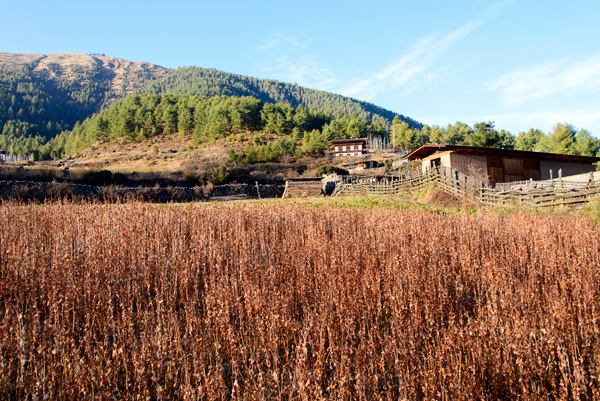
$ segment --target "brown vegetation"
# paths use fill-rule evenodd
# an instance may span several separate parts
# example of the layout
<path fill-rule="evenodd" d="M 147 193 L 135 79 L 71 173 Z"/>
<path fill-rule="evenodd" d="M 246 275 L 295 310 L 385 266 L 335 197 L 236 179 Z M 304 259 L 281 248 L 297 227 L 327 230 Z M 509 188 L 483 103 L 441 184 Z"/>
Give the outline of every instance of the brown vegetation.
<path fill-rule="evenodd" d="M 450 193 L 435 185 L 431 185 L 420 193 L 413 194 L 413 199 L 418 202 L 447 208 L 455 207 L 466 208 L 477 208 L 479 205 L 474 199 Z"/>
<path fill-rule="evenodd" d="M 113 205 L 52 204 L 29 206 L 8 203 L 0 207 L 0 397 L 4 399 L 446 399 L 598 399 L 600 367 L 598 314 L 600 305 L 600 230 L 592 221 L 519 213 L 458 214 L 448 215 L 419 211 L 357 211 L 316 206 L 271 204 L 159 206 L 133 202 Z"/>

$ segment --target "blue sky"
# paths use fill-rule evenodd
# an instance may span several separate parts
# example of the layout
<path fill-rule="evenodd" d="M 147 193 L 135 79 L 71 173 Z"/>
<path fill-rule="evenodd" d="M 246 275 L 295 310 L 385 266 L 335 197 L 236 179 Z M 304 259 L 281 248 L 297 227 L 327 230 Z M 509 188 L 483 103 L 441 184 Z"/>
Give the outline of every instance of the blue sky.
<path fill-rule="evenodd" d="M 193 65 L 262 78 L 270 78 L 345 95 L 368 101 L 427 124 L 445 125 L 459 121 L 469 124 L 486 120 L 495 121 L 496 127 L 516 134 L 534 127 L 549 132 L 556 123 L 569 123 L 600 136 L 600 2 L 596 0 L 557 1 L 553 0 L 373 1 L 368 2 L 309 0 L 298 2 L 266 1 L 96 1 L 2 1 L 3 27 L 0 51 L 19 53 L 99 53 L 135 61 L 145 61 L 171 68 Z"/>

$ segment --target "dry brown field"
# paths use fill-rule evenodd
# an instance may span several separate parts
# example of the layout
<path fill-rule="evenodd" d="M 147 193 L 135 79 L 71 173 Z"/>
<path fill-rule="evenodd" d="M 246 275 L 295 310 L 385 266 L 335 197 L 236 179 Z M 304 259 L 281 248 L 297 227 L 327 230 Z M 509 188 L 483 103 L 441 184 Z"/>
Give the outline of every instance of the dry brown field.
<path fill-rule="evenodd" d="M 498 399 L 600 399 L 600 226 L 586 218 L 489 211 L 443 213 L 424 210 L 359 209 L 297 203 L 265 203 L 156 205 L 133 202 L 122 204 L 60 204 L 26 205 L 10 202 L 0 206 L 0 399 L 50 399 L 280 399 L 449 400 Z"/>

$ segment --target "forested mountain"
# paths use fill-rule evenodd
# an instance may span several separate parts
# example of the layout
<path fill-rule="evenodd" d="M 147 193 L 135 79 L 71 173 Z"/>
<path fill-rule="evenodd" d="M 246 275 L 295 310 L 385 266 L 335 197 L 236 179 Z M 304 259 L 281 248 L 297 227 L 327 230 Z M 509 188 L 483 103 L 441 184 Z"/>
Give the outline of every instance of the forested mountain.
<path fill-rule="evenodd" d="M 136 63 L 104 56 L 89 56 L 78 54 L 35 55 L 0 53 L 0 150 L 12 149 L 16 153 L 32 153 L 39 149 L 39 146 L 63 131 L 72 129 L 77 121 L 81 121 L 102 109 L 114 101 L 132 93 L 167 72 L 164 68 L 146 63 Z"/>
<path fill-rule="evenodd" d="M 75 124 L 106 108 L 116 101 L 134 93 L 175 94 L 195 95 L 202 97 L 225 96 L 251 96 L 265 103 L 287 103 L 294 108 L 302 105 L 307 110 L 314 109 L 331 112 L 333 116 L 344 113 L 348 115 L 354 114 L 368 123 L 378 121 L 387 130 L 396 114 L 372 104 L 325 92 L 303 88 L 297 85 L 257 79 L 218 71 L 194 67 L 171 70 L 148 63 L 138 63 L 100 55 L 64 54 L 42 55 L 0 53 L 0 150 L 11 150 L 15 153 L 39 155 L 42 145 L 63 131 L 73 129 Z M 406 117 L 398 117 L 414 128 L 421 128 L 419 123 Z"/>
<path fill-rule="evenodd" d="M 139 92 L 159 94 L 174 93 L 192 95 L 204 97 L 223 96 L 250 96 L 258 99 L 266 103 L 288 103 L 293 107 L 303 106 L 307 109 L 329 110 L 335 115 L 340 113 L 353 114 L 369 123 L 379 120 L 385 128 L 389 129 L 393 120 L 396 116 L 414 128 L 419 128 L 423 125 L 416 121 L 370 103 L 327 92 L 304 88 L 298 85 L 271 80 L 260 79 L 208 69 L 193 67 L 187 67 L 170 71 L 159 79 L 142 88 Z"/>

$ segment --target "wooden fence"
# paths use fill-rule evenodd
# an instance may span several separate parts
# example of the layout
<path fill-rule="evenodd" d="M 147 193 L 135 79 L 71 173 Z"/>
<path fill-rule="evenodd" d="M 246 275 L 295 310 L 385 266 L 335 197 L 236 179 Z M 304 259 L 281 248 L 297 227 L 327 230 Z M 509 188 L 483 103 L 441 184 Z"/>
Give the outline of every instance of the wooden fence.
<path fill-rule="evenodd" d="M 321 179 L 317 178 L 318 179 L 291 180 L 287 180 L 282 198 L 305 196 L 319 196 L 323 194 L 322 186 L 323 186 Z"/>
<path fill-rule="evenodd" d="M 550 180 L 541 182 L 535 181 L 528 181 L 511 185 L 500 185 L 494 188 L 482 182 L 453 170 L 442 168 L 436 168 L 424 173 L 400 178 L 388 177 L 348 177 L 334 190 L 334 195 L 394 195 L 404 193 L 412 193 L 420 191 L 433 183 L 444 191 L 451 194 L 473 200 L 480 204 L 488 206 L 523 205 L 531 207 L 541 207 L 579 204 L 587 202 L 594 198 L 600 198 L 600 180 L 596 179 L 591 175 L 591 179 L 586 180 L 583 174 L 581 179 L 574 178 L 557 181 Z"/>
<path fill-rule="evenodd" d="M 600 185 L 595 187 L 583 188 L 578 189 L 570 188 L 563 189 L 559 188 L 542 188 L 526 192 L 516 191 L 505 191 L 483 190 L 479 198 L 479 202 L 485 205 L 495 206 L 512 205 L 523 205 L 533 207 L 556 206 L 579 204 L 588 202 L 595 197 L 600 196 Z"/>

